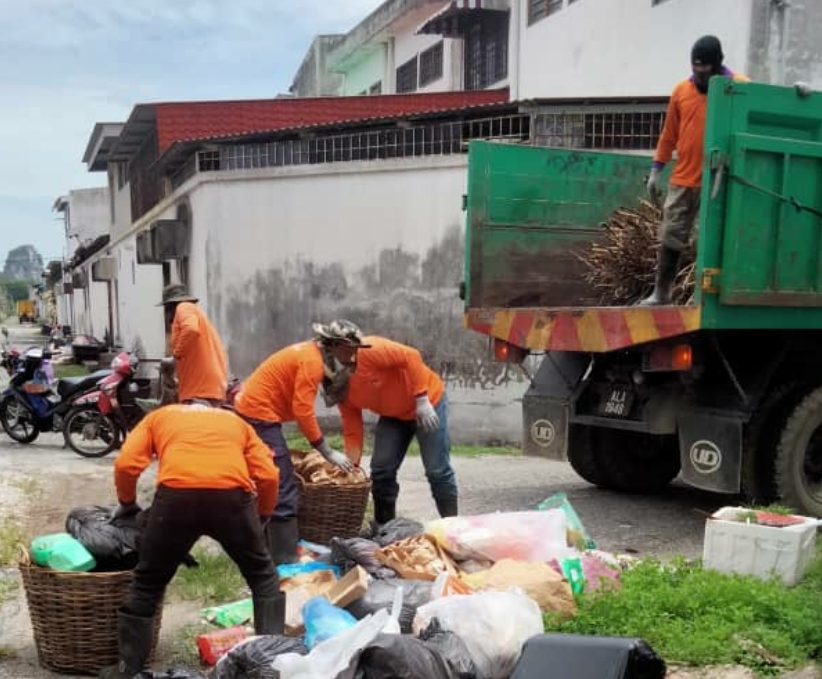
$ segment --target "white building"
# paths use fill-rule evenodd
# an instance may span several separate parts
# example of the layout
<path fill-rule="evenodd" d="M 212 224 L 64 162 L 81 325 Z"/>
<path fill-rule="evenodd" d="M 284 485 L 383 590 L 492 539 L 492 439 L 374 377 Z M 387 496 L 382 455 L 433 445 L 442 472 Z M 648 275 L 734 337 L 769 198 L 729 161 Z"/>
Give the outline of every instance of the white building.
<path fill-rule="evenodd" d="M 326 42 L 322 60 L 312 59 L 313 47 L 298 74 L 291 87 L 295 95 L 385 93 L 509 86 L 512 101 L 536 98 L 655 96 L 668 95 L 676 82 L 689 74 L 690 47 L 699 36 L 713 33 L 722 39 L 727 66 L 766 83 L 789 84 L 801 80 L 822 88 L 822 65 L 818 37 L 822 28 L 822 2 L 815 0 L 580 0 L 388 0 L 345 35 Z"/>

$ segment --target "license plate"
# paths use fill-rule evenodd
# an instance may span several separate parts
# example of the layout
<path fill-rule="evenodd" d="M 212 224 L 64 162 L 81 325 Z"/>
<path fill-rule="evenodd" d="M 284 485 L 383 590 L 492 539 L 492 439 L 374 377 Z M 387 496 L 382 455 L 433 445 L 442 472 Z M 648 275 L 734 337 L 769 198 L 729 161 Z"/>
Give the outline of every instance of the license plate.
<path fill-rule="evenodd" d="M 630 413 L 634 398 L 634 393 L 630 388 L 623 386 L 616 386 L 602 389 L 598 409 L 599 415 L 607 417 L 622 418 L 627 418 Z"/>

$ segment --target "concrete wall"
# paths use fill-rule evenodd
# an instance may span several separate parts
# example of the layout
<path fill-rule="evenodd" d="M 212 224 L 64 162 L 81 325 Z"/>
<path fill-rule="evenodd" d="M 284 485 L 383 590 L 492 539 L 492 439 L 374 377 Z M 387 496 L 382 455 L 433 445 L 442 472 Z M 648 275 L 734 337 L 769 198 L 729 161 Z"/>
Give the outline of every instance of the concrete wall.
<path fill-rule="evenodd" d="M 533 97 L 626 96 L 668 95 L 677 82 L 690 74 L 690 48 L 697 38 L 708 33 L 715 34 L 722 40 L 727 66 L 742 71 L 747 69 L 752 2 L 760 0 L 667 0 L 653 7 L 650 0 L 576 0 L 559 11 L 528 26 L 527 0 L 520 0 L 519 49 L 518 82 L 515 87 L 519 100 Z M 809 4 L 819 0 L 803 0 Z"/>
<path fill-rule="evenodd" d="M 267 355 L 281 347 L 310 337 L 311 322 L 342 317 L 358 322 L 366 332 L 384 335 L 420 348 L 430 365 L 447 379 L 452 401 L 452 437 L 457 441 L 518 441 L 520 437 L 520 402 L 526 385 L 517 371 L 487 361 L 487 339 L 462 328 L 462 303 L 456 292 L 462 276 L 464 214 L 460 207 L 466 179 L 466 157 L 455 157 L 199 174 L 140 222 L 173 217 L 178 200 L 189 201 L 192 225 L 189 285 L 224 337 L 233 373 L 246 377 Z M 112 248 L 120 260 L 119 301 L 122 342 L 128 348 L 138 337 L 145 357 L 158 357 L 164 342 L 161 310 L 155 306 L 162 286 L 160 266 L 134 265 L 134 240 L 131 236 Z M 318 407 L 321 416 L 336 414 Z"/>
<path fill-rule="evenodd" d="M 378 81 L 382 83 L 382 94 L 389 94 L 385 81 L 386 57 L 387 47 L 383 44 L 374 47 L 372 52 L 355 66 L 350 69 L 343 77 L 342 94 L 348 96 L 362 94 L 363 90 L 367 94 L 372 86 Z"/>
<path fill-rule="evenodd" d="M 97 237 L 109 232 L 110 216 L 109 195 L 107 187 L 73 190 L 68 195 L 68 212 L 67 254 L 70 258 L 79 245 L 92 241 Z"/>
<path fill-rule="evenodd" d="M 339 94 L 342 86 L 342 76 L 328 71 L 326 61 L 328 53 L 343 40 L 344 36 L 338 35 L 321 35 L 314 40 L 305 57 L 289 89 L 294 96 L 301 97 L 332 96 Z"/>
<path fill-rule="evenodd" d="M 822 88 L 822 44 L 819 39 L 822 28 L 822 3 L 818 0 L 794 0 L 782 7 L 767 0 L 754 0 L 749 59 L 749 74 L 755 79 L 782 85 L 790 85 L 798 81 L 808 82 L 816 88 Z"/>
<path fill-rule="evenodd" d="M 398 35 L 395 39 L 395 56 L 396 66 L 400 66 L 413 57 L 443 40 L 442 36 L 434 35 L 416 35 L 410 32 L 406 34 Z M 452 68 L 452 59 L 453 53 L 451 47 L 454 40 L 446 39 L 443 46 L 443 77 L 417 90 L 421 92 L 432 92 L 449 91 L 461 88 L 461 80 L 455 83 L 453 79 Z M 419 63 L 418 65 L 418 77 L 419 75 Z"/>

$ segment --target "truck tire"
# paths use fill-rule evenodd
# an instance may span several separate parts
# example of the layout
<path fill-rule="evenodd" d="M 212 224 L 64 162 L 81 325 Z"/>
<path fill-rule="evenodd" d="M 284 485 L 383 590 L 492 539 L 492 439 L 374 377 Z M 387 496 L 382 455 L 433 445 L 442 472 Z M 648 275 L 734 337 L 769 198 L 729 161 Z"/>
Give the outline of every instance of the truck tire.
<path fill-rule="evenodd" d="M 776 481 L 780 502 L 804 514 L 814 516 L 822 516 L 822 388 L 817 388 L 804 397 L 791 411 L 782 430 L 776 455 Z"/>
<path fill-rule="evenodd" d="M 772 388 L 763 398 L 744 429 L 743 440 L 743 454 L 741 475 L 742 493 L 749 502 L 757 504 L 768 504 L 774 502 L 778 496 L 776 477 L 776 451 L 785 422 L 792 410 L 807 392 L 807 388 L 799 381 L 789 381 Z"/>
<path fill-rule="evenodd" d="M 569 438 L 567 455 L 570 465 L 581 478 L 594 485 L 602 485 L 602 475 L 598 469 L 596 458 L 594 454 L 593 449 L 588 440 L 589 436 L 587 432 L 588 427 L 577 425 L 571 425 L 569 432 Z"/>
<path fill-rule="evenodd" d="M 579 428 L 579 453 L 589 464 L 595 485 L 612 490 L 630 493 L 646 493 L 662 491 L 680 472 L 679 446 L 676 436 L 660 436 L 624 430 L 584 426 Z"/>

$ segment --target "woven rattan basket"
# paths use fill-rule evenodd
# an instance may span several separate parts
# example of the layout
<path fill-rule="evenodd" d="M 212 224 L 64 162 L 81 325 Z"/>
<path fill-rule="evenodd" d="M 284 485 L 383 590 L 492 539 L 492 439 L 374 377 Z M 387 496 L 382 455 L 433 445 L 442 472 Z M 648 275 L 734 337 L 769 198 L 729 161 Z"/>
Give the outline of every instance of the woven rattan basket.
<path fill-rule="evenodd" d="M 317 484 L 307 483 L 296 473 L 299 495 L 298 521 L 300 538 L 318 544 L 327 545 L 333 537 L 348 538 L 357 536 L 361 531 L 371 487 L 370 478 L 361 484 L 351 485 Z"/>
<path fill-rule="evenodd" d="M 132 571 L 89 573 L 60 572 L 36 566 L 26 554 L 19 564 L 40 664 L 53 671 L 95 674 L 104 667 L 118 662 L 117 611 L 123 602 L 133 577 Z M 160 631 L 162 610 L 160 605 L 154 621 L 154 635 L 152 647 L 152 660 Z"/>

